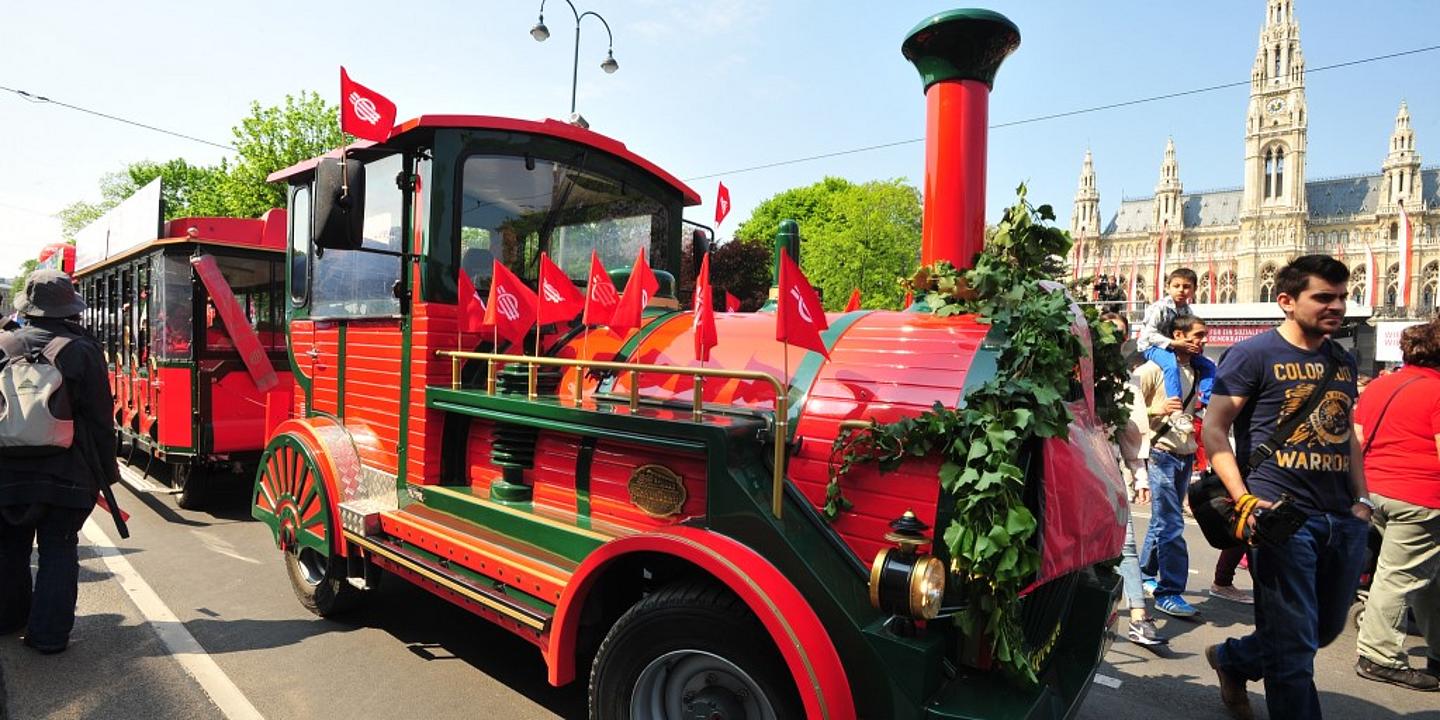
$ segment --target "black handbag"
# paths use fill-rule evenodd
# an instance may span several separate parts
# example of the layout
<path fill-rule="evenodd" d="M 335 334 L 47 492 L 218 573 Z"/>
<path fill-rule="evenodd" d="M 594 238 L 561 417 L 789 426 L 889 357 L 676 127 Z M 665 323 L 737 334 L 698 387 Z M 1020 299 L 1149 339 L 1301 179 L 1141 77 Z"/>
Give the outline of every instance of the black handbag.
<path fill-rule="evenodd" d="M 1199 480 L 1191 484 L 1187 494 L 1192 514 L 1209 544 L 1218 550 L 1262 543 L 1278 545 L 1285 543 L 1308 519 L 1289 495 L 1283 493 L 1268 510 L 1257 508 L 1252 496 L 1245 496 L 1238 502 L 1233 499 L 1212 466 L 1204 471 Z M 1266 441 L 1253 450 L 1246 464 L 1240 468 L 1243 477 L 1270 458 L 1294 431 L 1318 406 L 1338 371 L 1340 363 L 1333 355 L 1327 364 L 1326 375 L 1303 405 L 1286 418 Z M 1255 530 L 1251 531 L 1247 518 L 1253 514 L 1256 520 Z"/>

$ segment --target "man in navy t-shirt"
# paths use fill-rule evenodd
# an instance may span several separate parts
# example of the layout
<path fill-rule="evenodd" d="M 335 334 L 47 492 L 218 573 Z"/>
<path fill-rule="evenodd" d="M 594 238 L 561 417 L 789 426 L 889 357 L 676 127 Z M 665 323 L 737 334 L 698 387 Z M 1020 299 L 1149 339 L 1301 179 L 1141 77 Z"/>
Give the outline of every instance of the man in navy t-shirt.
<path fill-rule="evenodd" d="M 1285 493 L 1308 518 L 1304 525 L 1284 544 L 1263 544 L 1252 549 L 1251 568 L 1256 587 L 1256 631 L 1206 649 L 1206 657 L 1219 676 L 1222 700 L 1235 718 L 1252 717 L 1245 682 L 1264 679 L 1270 717 L 1320 718 L 1322 712 L 1312 676 L 1316 650 L 1332 642 L 1342 629 L 1359 580 L 1371 512 L 1358 445 L 1352 432 L 1352 410 L 1356 394 L 1354 359 L 1328 337 L 1344 321 L 1349 273 L 1345 265 L 1326 255 L 1301 256 L 1276 274 L 1277 301 L 1287 317 L 1277 329 L 1239 343 L 1221 359 L 1203 433 L 1211 464 L 1234 500 L 1253 493 L 1267 509 Z M 1246 469 L 1253 449 L 1265 443 L 1290 415 L 1302 408 L 1316 391 L 1323 394 L 1311 413 L 1286 437 L 1278 439 L 1276 454 Z M 1322 388 L 1329 368 L 1337 365 L 1333 379 Z M 1233 426 L 1235 446 L 1232 451 L 1229 436 Z"/>

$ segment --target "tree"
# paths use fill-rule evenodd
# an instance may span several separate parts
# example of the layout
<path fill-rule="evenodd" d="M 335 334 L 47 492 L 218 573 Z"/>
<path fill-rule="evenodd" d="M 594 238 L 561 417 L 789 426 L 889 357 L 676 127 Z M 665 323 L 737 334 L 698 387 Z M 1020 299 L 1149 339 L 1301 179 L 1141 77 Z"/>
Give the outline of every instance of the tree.
<path fill-rule="evenodd" d="M 220 183 L 226 172 L 226 162 L 214 167 L 192 165 L 183 159 L 178 158 L 162 163 L 156 163 L 148 160 L 132 163 L 119 172 L 105 174 L 100 180 L 101 202 L 76 201 L 56 213 L 61 221 L 63 238 L 72 242 L 76 233 L 156 178 L 161 178 L 164 219 L 191 216 L 224 215 L 226 210 L 225 198 L 220 194 Z"/>
<path fill-rule="evenodd" d="M 766 302 L 771 281 L 772 252 L 769 245 L 735 239 L 716 248 L 711 255 L 711 270 L 712 284 L 717 290 L 732 293 L 741 300 L 741 311 L 754 311 Z M 724 307 L 721 299 L 717 298 L 718 307 Z"/>
<path fill-rule="evenodd" d="M 343 145 L 347 139 L 338 126 L 338 107 L 328 103 L 315 91 L 303 91 L 297 96 L 286 95 L 283 105 L 263 107 L 257 102 L 252 102 L 251 113 L 232 129 L 237 156 L 235 163 L 224 176 L 219 187 L 225 206 L 226 214 L 241 217 L 257 217 L 272 207 L 284 207 L 287 202 L 284 185 L 268 183 L 266 179 L 271 173 Z"/>
<path fill-rule="evenodd" d="M 919 260 L 921 233 L 921 207 L 919 190 L 897 179 L 856 184 L 841 178 L 828 177 L 813 185 L 787 190 L 761 203 L 736 233 L 737 239 L 770 247 L 777 224 L 787 218 L 798 221 L 802 240 L 801 267 L 814 286 L 821 292 L 826 309 L 836 311 L 844 308 L 853 289 L 861 289 L 863 308 L 898 308 L 904 293 L 898 281 L 913 274 Z"/>

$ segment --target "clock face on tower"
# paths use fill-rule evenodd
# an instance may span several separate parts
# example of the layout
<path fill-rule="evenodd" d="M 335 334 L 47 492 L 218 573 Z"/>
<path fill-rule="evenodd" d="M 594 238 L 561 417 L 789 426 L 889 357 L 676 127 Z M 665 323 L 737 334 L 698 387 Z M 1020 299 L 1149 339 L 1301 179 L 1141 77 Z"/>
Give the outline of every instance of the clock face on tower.
<path fill-rule="evenodd" d="M 1272 113 L 1278 113 L 1284 110 L 1286 106 L 1285 100 L 1282 98 L 1273 98 L 1268 102 L 1267 107 L 1268 111 Z"/>

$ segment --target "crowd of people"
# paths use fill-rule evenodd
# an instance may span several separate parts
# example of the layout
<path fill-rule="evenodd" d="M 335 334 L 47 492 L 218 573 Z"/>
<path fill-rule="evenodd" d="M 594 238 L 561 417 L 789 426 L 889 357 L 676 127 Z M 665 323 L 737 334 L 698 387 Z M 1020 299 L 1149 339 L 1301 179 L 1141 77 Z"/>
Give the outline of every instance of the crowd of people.
<path fill-rule="evenodd" d="M 1211 596 L 1254 605 L 1254 632 L 1205 649 L 1205 657 L 1216 673 L 1223 705 L 1234 718 L 1253 717 L 1246 684 L 1263 680 L 1269 716 L 1319 718 L 1322 711 L 1314 680 L 1314 655 L 1340 635 L 1355 599 L 1374 534 L 1381 538 L 1357 644 L 1356 674 L 1420 692 L 1440 687 L 1440 509 L 1440 319 L 1408 328 L 1402 337 L 1403 368 L 1370 381 L 1359 374 L 1355 358 L 1331 338 L 1344 321 L 1349 273 L 1344 264 L 1324 254 L 1298 258 L 1277 273 L 1277 301 L 1286 318 L 1277 328 L 1231 346 L 1216 365 L 1203 356 L 1208 328 L 1191 308 L 1197 275 L 1190 269 L 1175 270 L 1166 279 L 1167 296 L 1147 307 L 1135 337 L 1129 421 L 1116 448 L 1134 502 L 1149 505 L 1149 524 L 1139 553 L 1130 527 L 1120 568 L 1130 615 L 1127 637 L 1137 645 L 1165 644 L 1145 606 L 1148 595 L 1158 613 L 1193 619 L 1198 610 L 1185 600 L 1190 559 L 1184 536 L 1187 494 L 1195 474 L 1197 456 L 1206 461 L 1227 512 L 1220 520 L 1237 543 L 1222 549 L 1209 590 Z M 1427 645 L 1427 666 L 1412 668 L 1403 647 L 1408 616 L 1412 614 Z M 1254 597 L 1232 585 L 1237 566 L 1249 567 Z M 1126 339 L 1133 335 L 1122 315 L 1105 314 Z"/>

